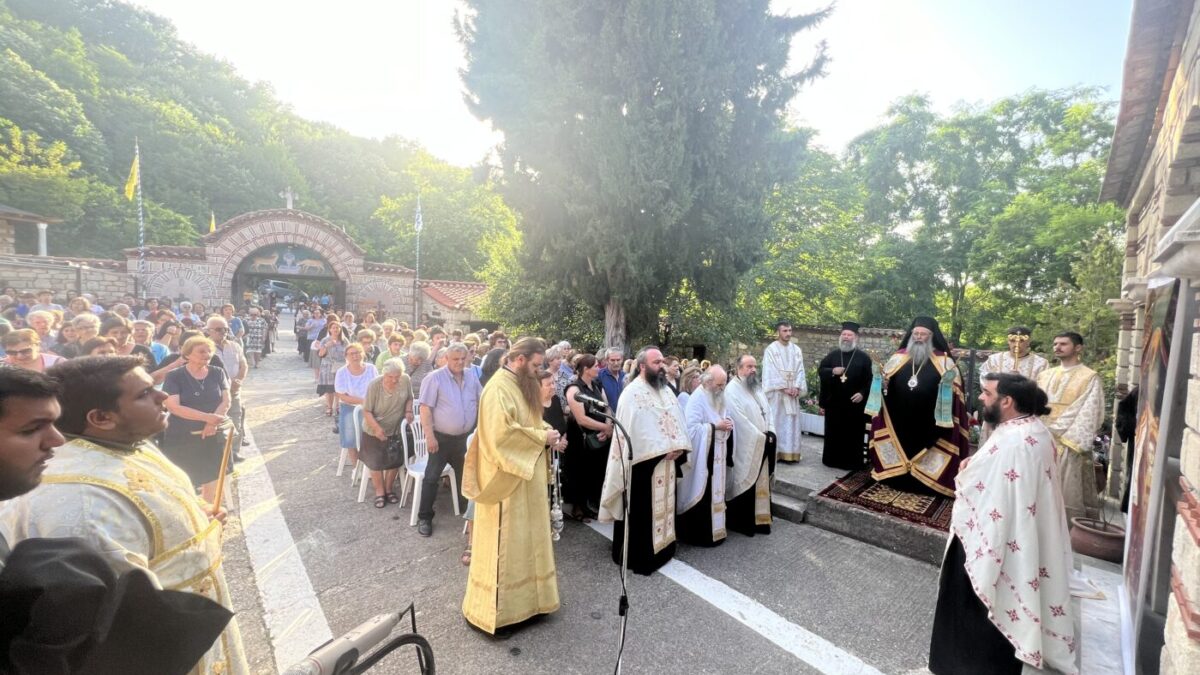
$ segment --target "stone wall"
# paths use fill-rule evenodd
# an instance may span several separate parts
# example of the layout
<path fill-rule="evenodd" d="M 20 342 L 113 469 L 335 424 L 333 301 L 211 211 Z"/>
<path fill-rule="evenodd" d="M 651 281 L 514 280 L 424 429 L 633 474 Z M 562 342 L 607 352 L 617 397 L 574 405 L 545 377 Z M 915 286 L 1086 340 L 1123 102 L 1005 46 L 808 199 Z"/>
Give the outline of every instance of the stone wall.
<path fill-rule="evenodd" d="M 55 290 L 56 301 L 64 301 L 69 290 L 78 293 L 89 293 L 101 300 L 117 301 L 122 295 L 134 293 L 134 279 L 123 270 L 117 261 L 101 261 L 52 257 L 22 256 L 2 256 L 0 260 L 0 286 L 12 286 L 21 291 Z"/>

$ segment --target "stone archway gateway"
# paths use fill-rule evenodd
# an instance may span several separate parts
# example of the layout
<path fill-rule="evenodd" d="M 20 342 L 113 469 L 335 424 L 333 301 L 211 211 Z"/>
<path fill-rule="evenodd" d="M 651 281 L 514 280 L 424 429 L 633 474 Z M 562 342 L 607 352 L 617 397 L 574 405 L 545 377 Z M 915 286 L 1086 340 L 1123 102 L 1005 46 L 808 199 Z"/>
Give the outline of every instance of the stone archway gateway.
<path fill-rule="evenodd" d="M 315 215 L 292 209 L 272 209 L 247 213 L 230 219 L 202 238 L 200 246 L 150 246 L 146 248 L 146 275 L 137 294 L 144 297 L 169 297 L 176 300 L 202 301 L 211 306 L 227 302 L 241 302 L 234 290 L 239 273 L 285 278 L 316 278 L 333 280 L 340 304 L 359 313 L 368 310 L 383 311 L 387 316 L 408 319 L 413 314 L 414 271 L 402 266 L 366 261 L 363 249 L 339 227 Z M 127 271 L 136 277 L 138 269 L 138 249 L 125 249 Z"/>

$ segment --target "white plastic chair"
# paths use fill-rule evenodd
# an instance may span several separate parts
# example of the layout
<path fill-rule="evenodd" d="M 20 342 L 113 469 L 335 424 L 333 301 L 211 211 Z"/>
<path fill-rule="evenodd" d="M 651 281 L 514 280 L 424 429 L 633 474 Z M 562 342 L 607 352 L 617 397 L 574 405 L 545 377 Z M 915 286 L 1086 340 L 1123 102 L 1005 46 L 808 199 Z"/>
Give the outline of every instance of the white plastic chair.
<path fill-rule="evenodd" d="M 354 407 L 352 417 L 356 435 L 356 449 L 359 442 L 360 435 L 359 435 L 362 425 L 362 406 L 359 405 Z M 348 458 L 348 450 L 345 448 L 341 448 L 337 465 L 335 475 L 339 477 L 343 475 L 343 470 Z M 357 464 L 352 471 L 352 486 L 358 469 Z M 339 446 L 340 444 L 340 435 L 339 437 Z"/>
<path fill-rule="evenodd" d="M 410 526 L 416 526 L 418 518 L 418 511 L 421 499 L 422 485 L 428 453 L 420 421 L 415 419 L 411 424 L 406 421 L 401 426 L 401 435 L 404 440 L 405 468 L 401 498 L 399 506 L 403 509 L 407 500 L 410 482 L 413 484 Z M 452 466 L 447 464 L 442 472 L 442 477 L 449 477 L 453 506 L 455 515 L 461 515 L 459 504 L 457 478 Z M 411 448 L 408 444 L 406 429 L 412 429 L 413 443 Z"/>

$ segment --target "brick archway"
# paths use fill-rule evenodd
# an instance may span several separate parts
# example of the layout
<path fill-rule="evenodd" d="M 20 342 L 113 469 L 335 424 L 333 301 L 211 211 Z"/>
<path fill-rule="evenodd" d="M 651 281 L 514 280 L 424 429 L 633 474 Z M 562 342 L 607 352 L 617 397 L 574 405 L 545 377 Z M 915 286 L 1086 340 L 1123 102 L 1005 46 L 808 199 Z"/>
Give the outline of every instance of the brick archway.
<path fill-rule="evenodd" d="M 292 244 L 312 249 L 328 261 L 339 281 L 350 283 L 354 270 L 361 269 L 364 252 L 341 228 L 317 216 L 297 210 L 273 209 L 247 213 L 231 219 L 203 238 L 206 254 L 209 260 L 219 261 L 215 276 L 216 288 L 231 289 L 238 266 L 255 251 L 273 244 Z"/>

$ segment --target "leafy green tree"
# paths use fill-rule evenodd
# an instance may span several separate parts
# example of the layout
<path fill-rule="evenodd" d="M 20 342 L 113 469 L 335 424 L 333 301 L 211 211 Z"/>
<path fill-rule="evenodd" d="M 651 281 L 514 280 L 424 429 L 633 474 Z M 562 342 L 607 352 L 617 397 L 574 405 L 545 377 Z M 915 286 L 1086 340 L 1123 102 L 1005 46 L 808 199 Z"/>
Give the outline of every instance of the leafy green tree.
<path fill-rule="evenodd" d="M 472 111 L 506 134 L 500 153 L 507 196 L 523 217 L 525 283 L 558 287 L 605 315 L 605 344 L 624 346 L 629 338 L 655 335 L 659 313 L 669 292 L 684 280 L 705 300 L 730 303 L 742 274 L 760 259 L 771 221 L 763 204 L 774 186 L 791 178 L 807 135 L 786 130 L 783 122 L 789 101 L 804 81 L 818 74 L 824 63 L 823 49 L 810 66 L 786 73 L 791 37 L 821 21 L 826 12 L 787 17 L 771 14 L 768 0 L 626 0 L 602 3 L 562 3 L 549 0 L 472 0 L 458 25 L 469 56 L 463 75 Z"/>

